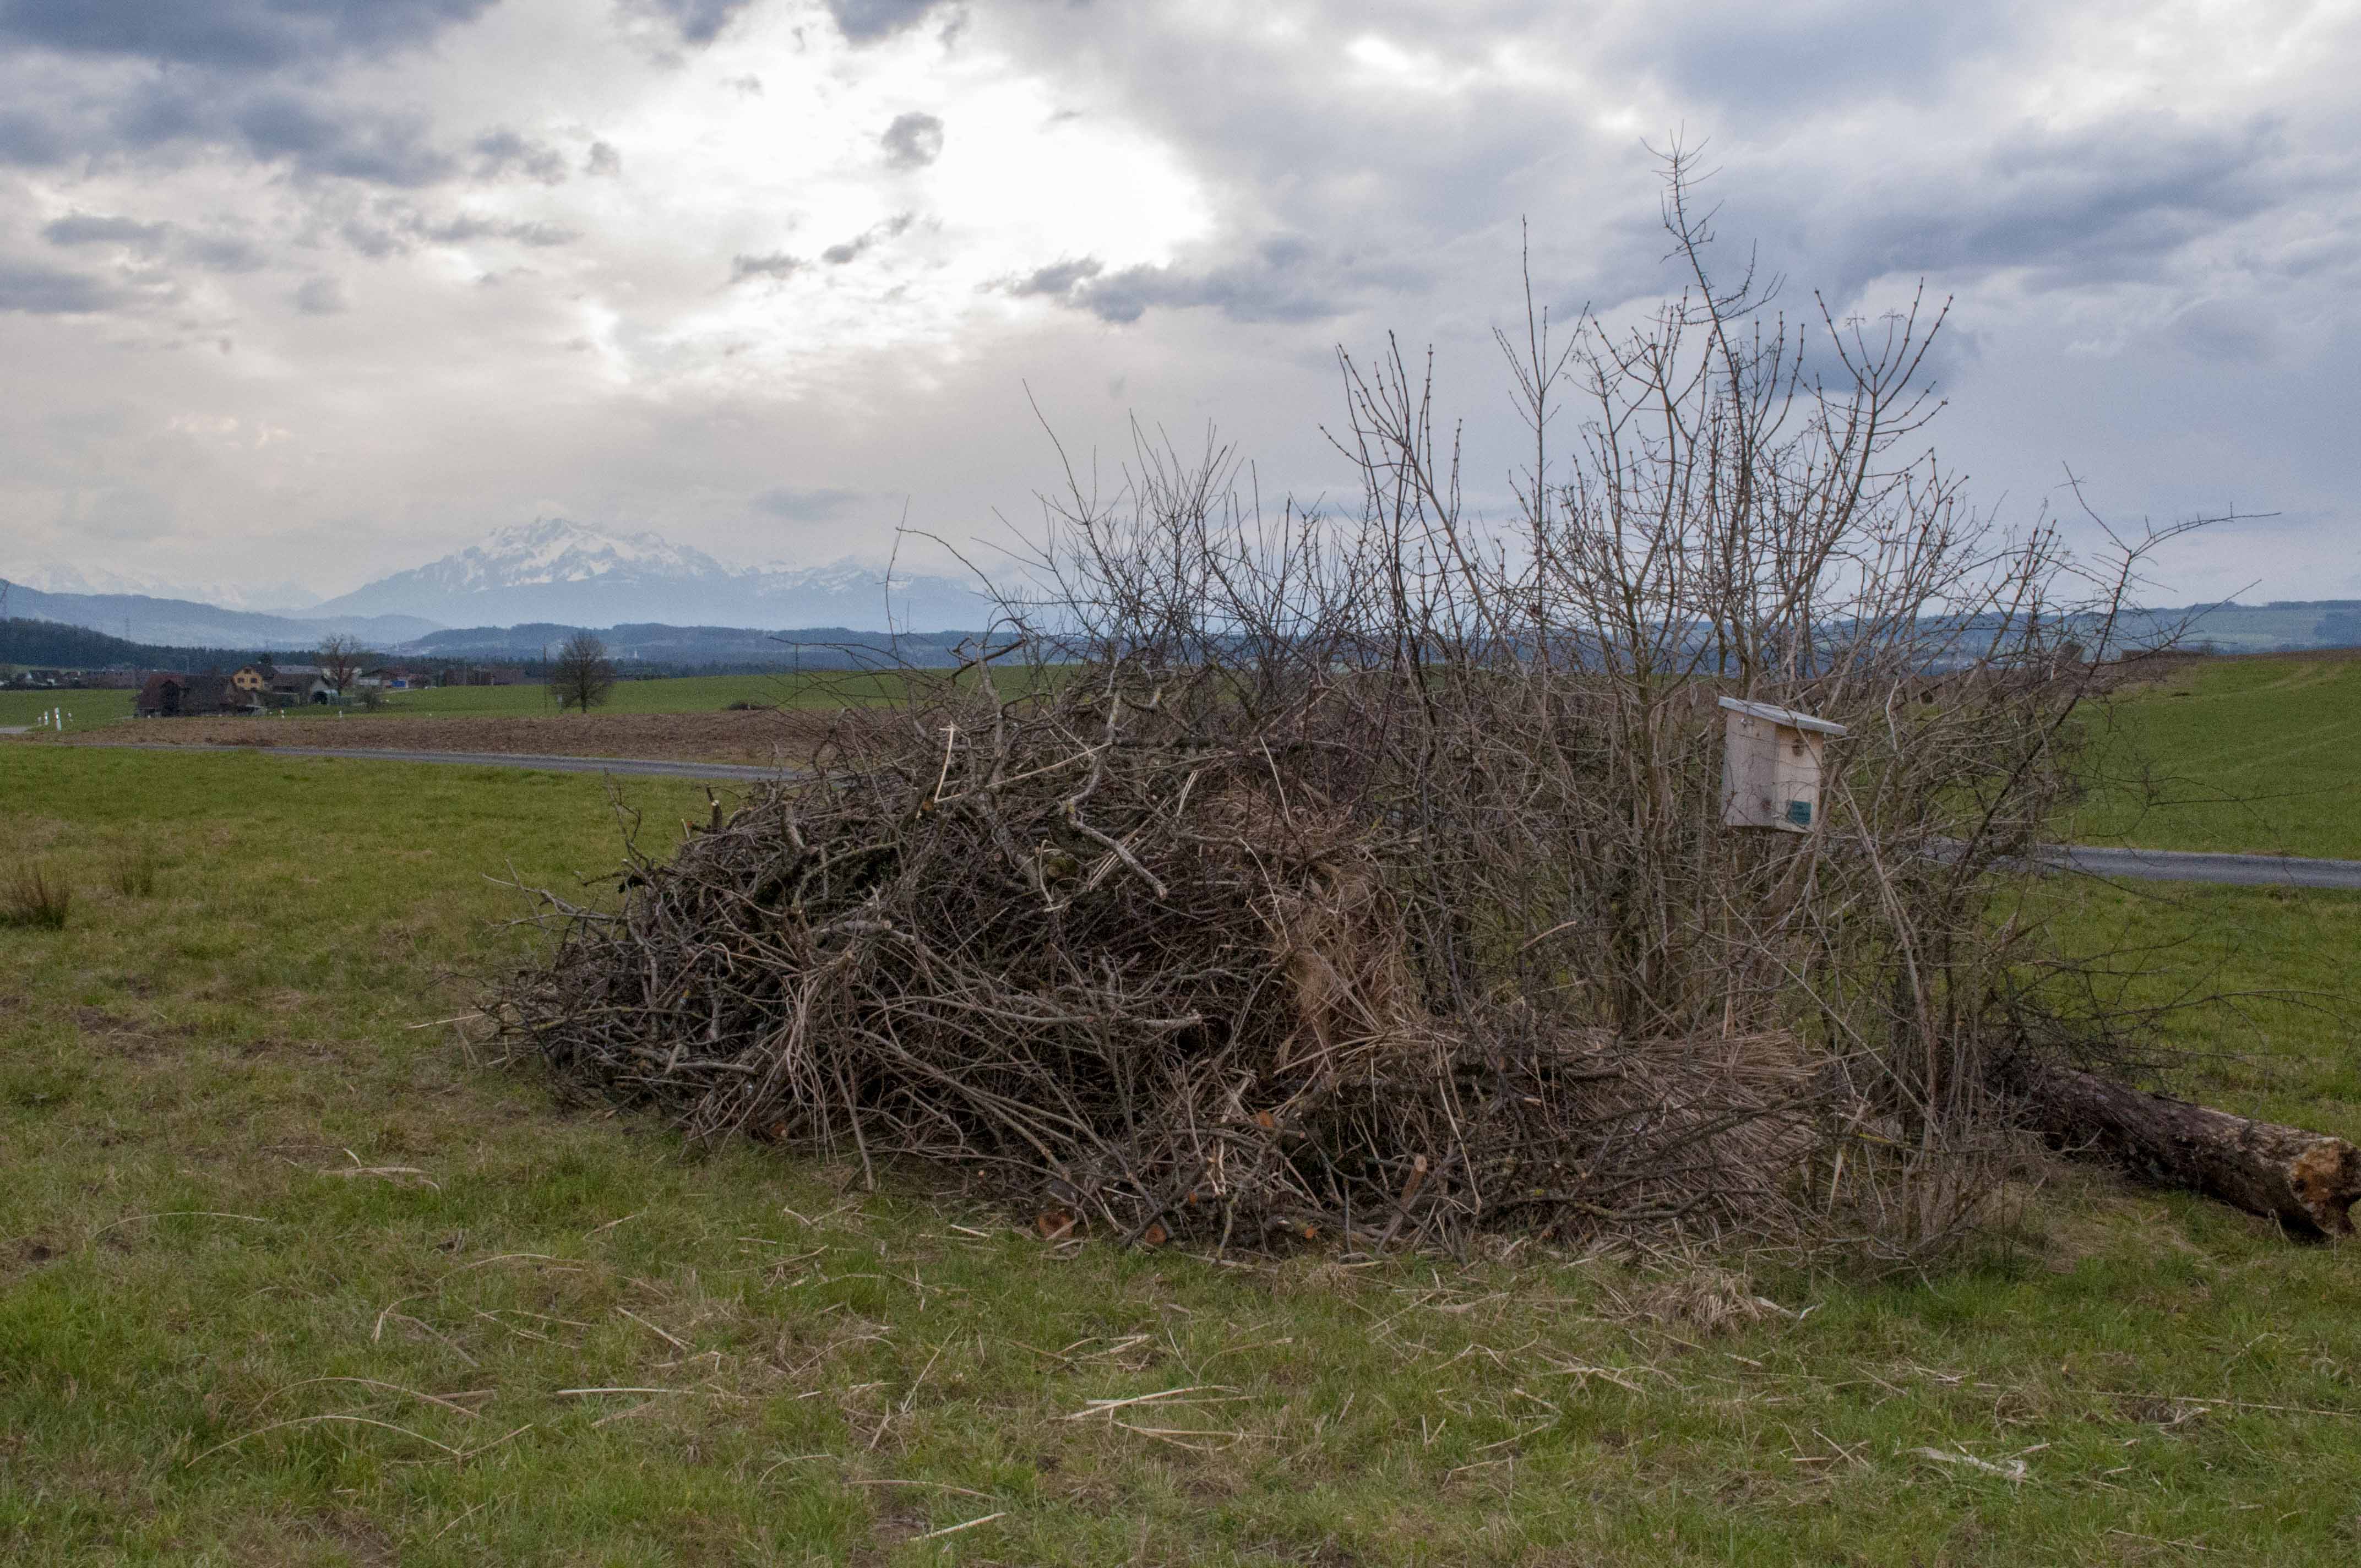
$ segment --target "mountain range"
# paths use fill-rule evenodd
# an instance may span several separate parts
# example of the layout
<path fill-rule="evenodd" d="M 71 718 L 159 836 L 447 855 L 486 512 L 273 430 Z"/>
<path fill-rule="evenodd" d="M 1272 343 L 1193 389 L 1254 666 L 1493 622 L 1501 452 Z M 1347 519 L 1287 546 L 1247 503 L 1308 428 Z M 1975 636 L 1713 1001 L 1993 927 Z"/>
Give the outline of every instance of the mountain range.
<path fill-rule="evenodd" d="M 405 643 L 441 629 L 436 622 L 412 616 L 333 616 L 316 619 L 225 609 L 217 605 L 149 595 L 47 593 L 11 582 L 6 594 L 6 615 L 84 628 L 138 643 L 255 650 L 315 649 L 324 636 L 341 632 L 379 647 Z"/>
<path fill-rule="evenodd" d="M 300 615 L 319 603 L 324 597 L 295 583 L 257 584 L 232 579 L 190 580 L 152 573 L 129 573 L 60 564 L 33 568 L 13 583 L 15 587 L 63 596 L 147 598 L 203 605 L 228 610 L 287 617 Z"/>
<path fill-rule="evenodd" d="M 533 621 L 602 628 L 628 622 L 764 627 L 828 626 L 874 631 L 899 629 L 929 631 L 980 627 L 989 620 L 989 606 L 972 584 L 948 577 L 884 573 L 849 560 L 810 568 L 776 565 L 740 567 L 649 532 L 607 532 L 555 517 L 502 528 L 484 543 L 381 579 L 304 610 L 305 617 L 408 615 L 452 626 L 511 626 Z"/>
<path fill-rule="evenodd" d="M 829 627 L 863 631 L 973 630 L 989 621 L 989 603 L 966 581 L 917 574 L 887 574 L 849 560 L 817 567 L 732 565 L 652 533 L 605 531 L 555 517 L 505 527 L 478 544 L 323 601 L 297 587 L 186 583 L 61 565 L 38 569 L 11 585 L 7 613 L 80 626 L 143 642 L 267 649 L 309 648 L 332 632 L 345 632 L 390 652 L 455 627 L 485 630 L 547 624 L 603 629 L 631 623 L 765 628 Z"/>
<path fill-rule="evenodd" d="M 850 560 L 815 567 L 733 565 L 653 533 L 606 531 L 554 517 L 502 528 L 482 543 L 329 599 L 298 606 L 299 589 L 195 584 L 53 567 L 7 585 L 6 614 L 85 628 L 141 643 L 250 650 L 314 648 L 325 634 L 343 632 L 389 654 L 516 655 L 577 628 L 602 630 L 623 655 L 675 662 L 803 657 L 774 638 L 783 628 L 829 628 L 796 639 L 811 644 L 891 632 L 925 634 L 981 630 L 993 621 L 991 602 L 969 582 L 944 576 L 883 572 Z M 2309 601 L 2129 612 L 2133 639 L 2186 625 L 2188 638 L 2230 652 L 2361 645 L 2361 601 Z M 258 608 L 266 595 L 283 596 L 276 611 Z"/>

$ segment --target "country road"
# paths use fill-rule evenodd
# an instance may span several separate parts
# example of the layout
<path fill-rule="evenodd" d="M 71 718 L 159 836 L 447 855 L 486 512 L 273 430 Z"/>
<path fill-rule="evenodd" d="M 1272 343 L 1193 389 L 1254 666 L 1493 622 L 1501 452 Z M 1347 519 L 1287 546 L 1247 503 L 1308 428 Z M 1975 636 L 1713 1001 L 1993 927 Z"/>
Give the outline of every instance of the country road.
<path fill-rule="evenodd" d="M 2066 846 L 2058 852 L 2062 868 L 2104 878 L 2251 886 L 2275 885 L 2361 892 L 2361 861 L 2250 854 L 2181 851 L 2114 847 Z M 779 776 L 782 770 L 759 766 L 680 761 L 367 749 L 185 745 L 135 742 L 82 742 L 120 749 L 255 752 L 269 756 L 505 767 L 551 772 L 757 783 Z"/>

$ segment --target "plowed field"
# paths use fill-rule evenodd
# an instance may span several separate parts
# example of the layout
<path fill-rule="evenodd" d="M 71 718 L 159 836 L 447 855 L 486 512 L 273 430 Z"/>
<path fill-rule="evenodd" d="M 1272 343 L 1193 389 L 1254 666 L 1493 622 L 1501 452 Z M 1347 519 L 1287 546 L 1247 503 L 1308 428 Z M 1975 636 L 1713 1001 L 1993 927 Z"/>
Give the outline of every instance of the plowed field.
<path fill-rule="evenodd" d="M 719 762 L 755 765 L 804 761 L 842 715 L 837 711 L 757 711 L 675 714 L 602 713 L 537 717 L 480 716 L 368 718 L 294 723 L 264 718 L 171 718 L 146 720 L 64 737 L 59 742 L 289 746 Z"/>

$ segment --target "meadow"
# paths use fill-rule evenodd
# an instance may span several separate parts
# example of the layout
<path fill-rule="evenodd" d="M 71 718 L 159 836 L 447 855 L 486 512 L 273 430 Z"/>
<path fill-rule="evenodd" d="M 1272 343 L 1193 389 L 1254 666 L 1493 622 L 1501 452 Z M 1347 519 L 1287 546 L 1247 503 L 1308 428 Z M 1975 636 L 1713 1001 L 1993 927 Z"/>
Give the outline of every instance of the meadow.
<path fill-rule="evenodd" d="M 2062 1168 L 1975 1254 L 1921 1279 L 1806 1269 L 1783 1256 L 1605 1257 L 1504 1246 L 1481 1258 L 1239 1260 L 1058 1242 L 909 1172 L 867 1194 L 851 1171 L 751 1143 L 695 1149 L 642 1118 L 555 1104 L 539 1075 L 490 1063 L 461 1035 L 476 980 L 522 951 L 510 875 L 592 898 L 616 857 L 616 818 L 598 780 L 519 771 L 0 746 L 0 861 L 38 860 L 74 890 L 65 927 L 0 929 L 0 1554 L 38 1563 L 1422 1563 L 2351 1562 L 2360 1551 L 2361 1248 L 2299 1245 L 2221 1206 Z M 2345 1012 L 2361 951 L 2361 896 L 2273 890 L 2105 887 L 2059 883 L 2054 914 L 2085 939 L 2144 948 L 2130 997 L 2218 988 L 2236 1000 L 2169 1019 L 2188 1091 L 2222 1104 L 2361 1136 L 2361 1086 Z M 652 836 L 706 806 L 695 786 L 631 784 Z"/>
<path fill-rule="evenodd" d="M 2078 839 L 2184 850 L 2231 850 L 2361 859 L 2361 658 L 2348 652 L 2189 661 L 2134 692 L 2095 732 L 2095 794 L 2071 829 Z"/>
<path fill-rule="evenodd" d="M 850 673 L 796 674 L 785 673 L 619 680 L 599 713 L 655 714 L 710 712 L 740 702 L 797 707 L 823 707 L 873 698 L 889 687 L 890 678 Z M 469 716 L 534 717 L 556 711 L 544 685 L 527 684 L 504 686 L 459 686 L 383 693 L 382 707 L 367 710 L 376 716 Z M 88 690 L 51 692 L 0 691 L 0 727 L 33 723 L 38 714 L 60 706 L 72 714 L 71 730 L 130 722 L 134 692 Z M 286 720 L 335 721 L 337 709 L 308 706 L 281 710 Z M 357 716 L 366 710 L 357 702 L 348 710 Z"/>
<path fill-rule="evenodd" d="M 82 729 L 129 720 L 136 694 L 127 690 L 59 690 L 0 689 L 0 727 L 31 726 L 53 708 L 61 708 L 72 715 L 71 729 Z"/>
<path fill-rule="evenodd" d="M 2351 652 L 2189 660 L 2091 718 L 2092 796 L 2066 829 L 2078 841 L 2176 849 L 2361 858 L 2361 664 Z M 891 676 L 777 674 L 620 680 L 599 714 L 682 714 L 717 711 L 738 702 L 815 709 L 891 695 Z M 389 693 L 372 717 L 538 717 L 553 710 L 544 687 L 528 685 Z M 28 724 L 54 705 L 72 712 L 71 732 L 129 724 L 130 692 L 84 691 L 61 693 L 0 692 L 0 726 Z M 335 721 L 335 709 L 313 707 L 287 711 L 293 721 Z"/>

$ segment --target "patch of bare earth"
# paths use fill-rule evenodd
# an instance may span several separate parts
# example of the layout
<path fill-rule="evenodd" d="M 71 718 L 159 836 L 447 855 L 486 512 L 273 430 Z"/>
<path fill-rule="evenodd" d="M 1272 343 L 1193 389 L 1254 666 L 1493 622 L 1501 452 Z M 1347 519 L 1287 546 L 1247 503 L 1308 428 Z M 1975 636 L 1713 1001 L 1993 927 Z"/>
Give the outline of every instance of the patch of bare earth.
<path fill-rule="evenodd" d="M 755 710 L 675 714 L 592 713 L 549 716 L 462 716 L 368 718 L 290 722 L 261 718 L 159 718 L 62 739 L 61 743 L 242 745 L 712 762 L 755 765 L 806 762 L 843 715 L 831 710 L 779 711 Z"/>

